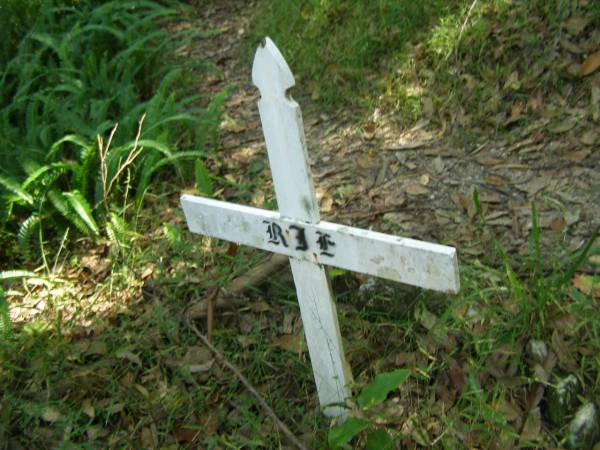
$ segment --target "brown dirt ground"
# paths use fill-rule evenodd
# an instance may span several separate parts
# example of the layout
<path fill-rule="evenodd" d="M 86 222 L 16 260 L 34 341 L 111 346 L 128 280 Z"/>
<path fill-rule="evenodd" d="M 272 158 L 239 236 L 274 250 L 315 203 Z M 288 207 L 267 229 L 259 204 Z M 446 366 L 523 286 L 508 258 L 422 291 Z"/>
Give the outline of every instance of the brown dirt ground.
<path fill-rule="evenodd" d="M 505 139 L 460 146 L 453 146 L 452 130 L 443 130 L 425 117 L 409 130 L 401 128 L 391 116 L 378 117 L 378 112 L 358 119 L 349 112 L 326 114 L 305 94 L 296 99 L 302 108 L 309 155 L 323 219 L 345 224 L 455 245 L 463 259 L 482 255 L 485 251 L 479 239 L 475 239 L 475 210 L 472 200 L 472 190 L 477 187 L 487 225 L 486 232 L 500 241 L 509 252 L 525 253 L 531 224 L 531 201 L 536 201 L 545 249 L 552 250 L 561 244 L 573 250 L 584 242 L 600 219 L 600 153 L 594 145 L 597 141 L 598 127 L 583 111 L 569 111 L 571 120 L 552 127 L 547 119 L 537 119 L 527 127 L 513 128 Z M 251 23 L 251 10 L 245 2 L 226 1 L 204 6 L 201 12 L 202 27 L 217 30 L 219 35 L 203 39 L 190 53 L 211 60 L 223 73 L 208 80 L 211 90 L 217 92 L 228 86 L 234 86 L 226 103 L 216 170 L 233 181 L 242 182 L 247 179 L 247 168 L 257 160 L 263 161 L 267 176 L 268 166 L 257 107 L 258 91 L 251 81 L 252 58 L 243 49 L 245 35 Z M 252 204 L 259 207 L 274 194 L 268 181 L 253 194 Z M 232 192 L 226 188 L 219 195 L 226 200 Z"/>

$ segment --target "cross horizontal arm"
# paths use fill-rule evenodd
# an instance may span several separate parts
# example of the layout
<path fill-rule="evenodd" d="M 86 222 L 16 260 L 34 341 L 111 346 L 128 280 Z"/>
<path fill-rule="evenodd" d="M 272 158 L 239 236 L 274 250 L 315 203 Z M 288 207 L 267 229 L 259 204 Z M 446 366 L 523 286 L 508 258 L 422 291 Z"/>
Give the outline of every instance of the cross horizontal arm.
<path fill-rule="evenodd" d="M 337 267 L 439 291 L 456 293 L 459 289 L 459 280 L 456 250 L 452 247 L 335 224 L 323 221 L 313 224 L 281 217 L 279 213 L 195 196 L 183 195 L 181 201 L 190 231 L 294 257 L 303 260 Z"/>

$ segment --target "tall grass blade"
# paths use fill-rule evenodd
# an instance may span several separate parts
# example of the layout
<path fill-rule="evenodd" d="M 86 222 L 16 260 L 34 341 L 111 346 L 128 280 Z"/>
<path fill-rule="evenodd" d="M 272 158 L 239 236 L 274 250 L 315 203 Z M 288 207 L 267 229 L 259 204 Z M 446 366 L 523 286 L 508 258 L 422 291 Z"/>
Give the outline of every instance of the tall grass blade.
<path fill-rule="evenodd" d="M 559 285 L 564 286 L 569 283 L 575 273 L 587 259 L 593 245 L 598 237 L 600 233 L 600 225 L 597 225 L 591 236 L 570 266 L 568 267 L 561 280 Z"/>
<path fill-rule="evenodd" d="M 6 301 L 3 289 L 0 286 L 0 335 L 5 339 L 12 337 L 12 326 L 9 314 L 9 309 L 7 301 Z"/>

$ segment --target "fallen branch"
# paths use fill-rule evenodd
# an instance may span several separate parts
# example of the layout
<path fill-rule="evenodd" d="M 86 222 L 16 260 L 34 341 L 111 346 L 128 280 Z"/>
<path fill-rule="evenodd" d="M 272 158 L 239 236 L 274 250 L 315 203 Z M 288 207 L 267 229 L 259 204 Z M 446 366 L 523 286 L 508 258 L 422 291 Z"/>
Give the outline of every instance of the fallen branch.
<path fill-rule="evenodd" d="M 279 418 L 249 381 L 241 372 L 238 368 L 228 361 L 209 341 L 206 336 L 200 333 L 189 318 L 185 317 L 185 323 L 202 341 L 212 352 L 220 363 L 229 369 L 240 381 L 249 392 L 254 396 L 265 412 L 278 428 L 286 437 L 289 441 L 299 449 L 304 450 L 308 450 L 295 436 L 289 429 Z"/>
<path fill-rule="evenodd" d="M 244 291 L 260 284 L 274 273 L 281 269 L 288 261 L 288 257 L 281 255 L 273 255 L 269 260 L 256 266 L 246 273 L 233 280 L 227 288 L 217 288 L 211 291 L 201 299 L 188 305 L 184 314 L 187 319 L 197 319 L 206 317 L 211 303 L 214 309 L 232 309 L 243 305 L 247 303 L 247 299 L 240 296 Z"/>

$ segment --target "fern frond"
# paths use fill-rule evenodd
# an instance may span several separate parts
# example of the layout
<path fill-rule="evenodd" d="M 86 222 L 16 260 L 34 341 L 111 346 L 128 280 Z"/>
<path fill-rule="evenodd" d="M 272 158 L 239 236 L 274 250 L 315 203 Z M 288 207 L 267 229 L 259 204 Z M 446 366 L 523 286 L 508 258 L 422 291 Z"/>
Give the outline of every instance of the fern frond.
<path fill-rule="evenodd" d="M 80 148 L 85 149 L 90 146 L 90 143 L 78 135 L 71 134 L 65 136 L 57 141 L 53 143 L 49 151 L 46 156 L 46 160 L 51 160 L 58 156 L 60 156 L 60 152 L 64 143 L 68 142 L 74 144 Z"/>
<path fill-rule="evenodd" d="M 9 220 L 12 214 L 14 201 L 16 199 L 11 196 L 0 196 L 0 227 L 4 227 Z"/>
<path fill-rule="evenodd" d="M 89 198 L 90 191 L 90 187 L 94 182 L 99 173 L 98 158 L 98 153 L 96 148 L 91 146 L 82 148 L 79 158 L 80 162 L 75 173 L 75 188 L 79 190 L 86 198 Z"/>
<path fill-rule="evenodd" d="M 105 230 L 108 238 L 110 242 L 111 242 L 118 247 L 119 247 L 119 241 L 116 234 L 112 224 L 109 221 L 106 225 Z"/>
<path fill-rule="evenodd" d="M 35 273 L 30 271 L 22 270 L 11 270 L 9 271 L 4 271 L 0 272 L 0 280 L 7 280 L 23 278 L 29 278 L 42 279 Z"/>
<path fill-rule="evenodd" d="M 35 233 L 37 232 L 40 225 L 40 217 L 34 213 L 27 219 L 22 223 L 17 234 L 18 244 L 21 253 L 25 259 L 31 259 L 30 246 L 30 242 Z"/>
<path fill-rule="evenodd" d="M 29 205 L 33 205 L 34 201 L 32 196 L 23 189 L 21 185 L 15 180 L 11 178 L 0 175 L 0 185 L 10 192 L 14 194 L 20 199 Z"/>
<path fill-rule="evenodd" d="M 0 334 L 6 339 L 12 337 L 12 324 L 10 319 L 9 312 L 8 304 L 5 299 L 4 292 L 2 288 L 0 288 Z"/>
<path fill-rule="evenodd" d="M 54 163 L 42 166 L 29 175 L 22 184 L 22 188 L 26 189 L 30 186 L 39 181 L 42 186 L 48 186 L 48 180 L 55 180 L 66 171 L 76 169 L 76 163 Z M 47 174 L 51 176 L 42 177 Z"/>
<path fill-rule="evenodd" d="M 51 189 L 48 193 L 47 196 L 54 207 L 66 220 L 74 225 L 79 231 L 85 235 L 95 234 L 85 221 L 80 217 L 79 213 L 75 211 L 68 197 L 63 193 L 55 189 Z"/>
<path fill-rule="evenodd" d="M 88 235 L 90 230 L 96 237 L 99 233 L 99 229 L 97 224 L 94 218 L 93 219 L 92 209 L 87 201 L 79 191 L 71 191 L 63 193 L 63 194 L 67 199 L 70 205 L 74 211 L 78 214 L 80 219 L 88 226 Z"/>

